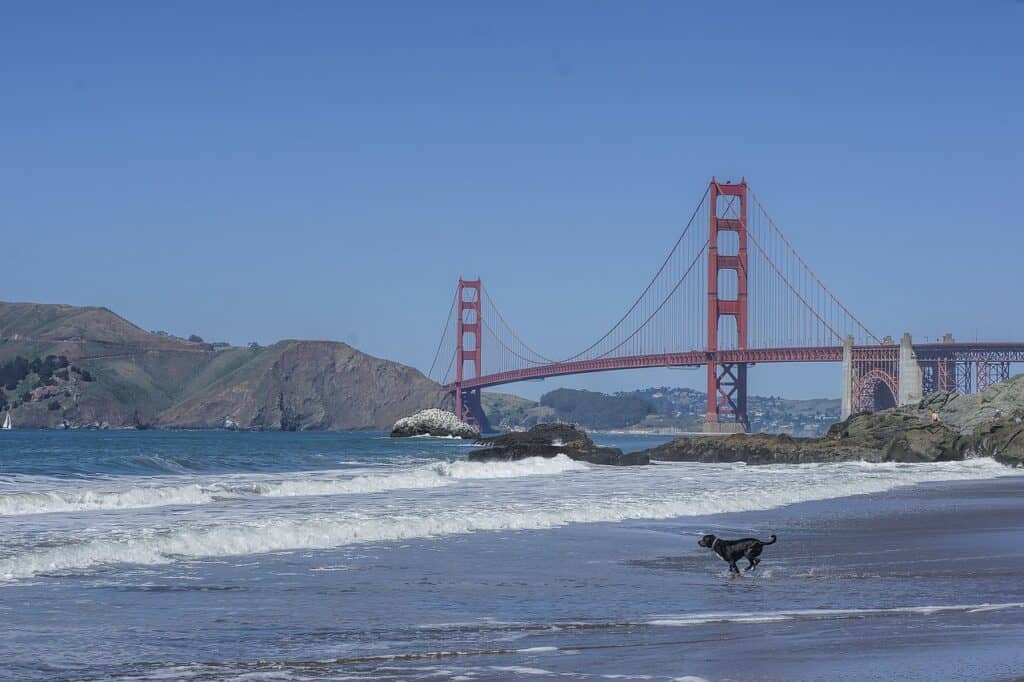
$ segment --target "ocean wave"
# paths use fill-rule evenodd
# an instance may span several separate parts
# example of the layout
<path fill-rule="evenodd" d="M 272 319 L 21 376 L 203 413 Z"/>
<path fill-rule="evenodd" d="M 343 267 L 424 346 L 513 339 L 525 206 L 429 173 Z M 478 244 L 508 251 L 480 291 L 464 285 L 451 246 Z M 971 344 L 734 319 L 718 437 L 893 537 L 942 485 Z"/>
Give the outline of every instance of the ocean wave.
<path fill-rule="evenodd" d="M 90 490 L 73 491 L 69 490 L 58 490 L 0 493 L 0 516 L 85 511 L 141 508 L 171 505 L 189 505 L 209 503 L 215 499 L 212 491 L 197 484 L 146 486 L 118 491 Z"/>
<path fill-rule="evenodd" d="M 360 544 L 415 540 L 478 532 L 549 529 L 577 523 L 619 522 L 630 519 L 661 519 L 769 509 L 794 503 L 885 491 L 896 487 L 924 481 L 992 477 L 1000 464 L 959 463 L 955 466 L 924 465 L 899 475 L 866 475 L 840 466 L 816 476 L 770 478 L 767 469 L 756 481 L 732 486 L 699 486 L 675 493 L 663 492 L 653 495 L 642 492 L 599 488 L 585 495 L 549 487 L 545 494 L 511 505 L 486 493 L 462 503 L 462 497 L 444 498 L 442 507 L 427 505 L 422 497 L 410 505 L 395 507 L 368 506 L 360 510 L 296 517 L 271 517 L 248 521 L 224 520 L 202 524 L 183 524 L 161 529 L 139 529 L 83 540 L 76 538 L 63 545 L 48 537 L 47 544 L 0 559 L 0 575 L 7 579 L 22 579 L 48 573 L 82 571 L 113 564 L 160 564 L 182 559 L 273 553 L 278 551 L 330 549 Z M 502 463 L 475 469 L 469 463 L 451 463 L 432 475 L 439 481 L 455 475 L 490 475 L 578 465 L 574 461 L 556 459 L 545 462 Z M 591 481 L 602 481 L 603 475 L 589 477 Z"/>
<path fill-rule="evenodd" d="M 121 490 L 72 490 L 59 489 L 0 493 L 0 516 L 117 510 L 175 505 L 200 505 L 218 501 L 251 497 L 290 497 L 368 494 L 402 490 L 443 487 L 461 480 L 515 478 L 524 476 L 555 475 L 566 472 L 588 470 L 587 465 L 574 461 L 562 454 L 552 458 L 535 457 L 513 462 L 492 462 L 482 463 L 463 461 L 431 463 L 398 473 L 353 475 L 346 471 L 319 472 L 313 477 L 305 475 L 286 478 L 265 478 L 241 480 L 236 477 L 211 482 L 161 485 L 146 484 Z"/>

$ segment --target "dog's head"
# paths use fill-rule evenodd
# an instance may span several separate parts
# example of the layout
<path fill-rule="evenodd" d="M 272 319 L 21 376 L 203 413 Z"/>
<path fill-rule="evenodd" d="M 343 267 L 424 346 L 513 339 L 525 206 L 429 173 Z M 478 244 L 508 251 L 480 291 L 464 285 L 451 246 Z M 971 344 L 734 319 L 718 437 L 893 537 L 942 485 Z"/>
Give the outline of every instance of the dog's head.
<path fill-rule="evenodd" d="M 716 535 L 708 534 L 702 537 L 698 542 L 699 546 L 708 548 L 712 547 L 716 539 Z"/>

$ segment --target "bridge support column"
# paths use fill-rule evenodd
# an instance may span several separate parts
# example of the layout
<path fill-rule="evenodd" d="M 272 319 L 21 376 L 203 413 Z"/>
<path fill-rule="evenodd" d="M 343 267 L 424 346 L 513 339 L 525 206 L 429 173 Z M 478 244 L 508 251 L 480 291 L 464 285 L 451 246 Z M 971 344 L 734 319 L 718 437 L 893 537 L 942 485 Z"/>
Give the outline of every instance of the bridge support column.
<path fill-rule="evenodd" d="M 854 398 L 853 346 L 854 340 L 853 335 L 848 335 L 844 340 L 842 362 L 842 381 L 841 404 L 841 419 L 845 421 L 852 413 Z"/>
<path fill-rule="evenodd" d="M 457 413 L 466 422 L 474 425 L 483 433 L 491 430 L 488 420 L 482 408 L 481 397 L 481 393 L 479 389 L 474 389 L 464 390 L 459 388 L 456 394 Z"/>
<path fill-rule="evenodd" d="M 705 433 L 741 433 L 749 430 L 749 422 L 747 410 L 747 363 L 718 363 L 710 362 L 708 366 L 708 409 L 703 428 Z"/>
<path fill-rule="evenodd" d="M 976 364 L 976 386 L 978 392 L 982 392 L 988 389 L 991 385 L 1009 379 L 1009 362 L 978 361 Z"/>
<path fill-rule="evenodd" d="M 460 278 L 457 292 L 458 308 L 456 351 L 455 414 L 461 419 L 475 425 L 483 431 L 486 423 L 481 407 L 479 390 L 464 390 L 462 386 L 465 379 L 481 376 L 482 353 L 481 343 L 482 335 L 481 303 L 482 299 L 482 280 L 465 280 Z M 472 375 L 467 377 L 467 362 Z"/>
<path fill-rule="evenodd" d="M 901 338 L 899 350 L 898 381 L 898 399 L 897 404 L 901 406 L 913 404 L 921 400 L 923 391 L 923 374 L 922 369 L 918 362 L 912 346 L 912 339 L 910 333 L 904 333 Z"/>
<path fill-rule="evenodd" d="M 719 327 L 722 319 L 734 321 L 735 337 L 724 336 L 725 343 L 737 349 L 747 349 L 748 333 L 747 185 L 744 179 L 739 184 L 721 183 L 712 178 L 709 189 L 709 205 L 707 337 L 707 347 L 709 351 L 719 350 Z M 719 363 L 709 359 L 707 385 L 707 407 L 704 425 L 704 432 L 741 432 L 749 429 L 747 410 L 747 365 L 742 363 Z M 735 279 L 735 298 L 724 298 L 719 295 L 719 282 L 720 272 Z M 719 250 L 719 233 L 736 234 L 734 251 L 726 253 Z M 726 288 L 726 296 L 733 293 Z"/>

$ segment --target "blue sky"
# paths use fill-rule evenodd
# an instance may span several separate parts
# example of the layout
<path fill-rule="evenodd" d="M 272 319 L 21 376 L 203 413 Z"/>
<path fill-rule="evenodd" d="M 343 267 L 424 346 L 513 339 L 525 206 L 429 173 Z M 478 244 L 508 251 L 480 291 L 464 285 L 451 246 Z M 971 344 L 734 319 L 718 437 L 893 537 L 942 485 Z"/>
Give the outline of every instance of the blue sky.
<path fill-rule="evenodd" d="M 324 337 L 427 369 L 457 276 L 480 276 L 505 315 L 532 345 L 549 355 L 569 355 L 603 333 L 645 285 L 712 177 L 747 178 L 796 246 L 830 286 L 877 334 L 1024 339 L 1020 262 L 1024 238 L 1021 196 L 1024 156 L 1024 2 L 991 0 L 984 2 L 814 3 L 555 2 L 479 3 L 8 3 L 0 7 L 0 234 L 5 257 L 0 299 L 106 305 L 144 327 L 238 343 Z M 752 392 L 807 396 L 837 394 L 838 367 L 761 367 L 751 370 Z M 562 385 L 614 390 L 663 383 L 700 386 L 703 373 L 656 371 L 599 375 L 513 387 L 529 397 Z"/>

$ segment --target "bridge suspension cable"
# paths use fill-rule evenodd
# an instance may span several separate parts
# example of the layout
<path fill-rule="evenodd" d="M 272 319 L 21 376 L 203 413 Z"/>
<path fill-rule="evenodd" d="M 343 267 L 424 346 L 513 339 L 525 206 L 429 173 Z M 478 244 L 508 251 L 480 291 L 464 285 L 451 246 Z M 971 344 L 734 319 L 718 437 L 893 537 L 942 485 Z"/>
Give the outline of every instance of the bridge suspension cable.
<path fill-rule="evenodd" d="M 457 330 L 454 324 L 454 316 L 457 300 L 457 294 L 453 294 L 452 301 L 437 349 L 428 372 L 427 376 L 432 378 L 437 377 L 443 384 L 450 371 L 455 359 L 455 341 L 453 337 Z M 449 358 L 449 367 L 443 374 L 435 375 L 435 371 L 438 361 L 442 357 Z"/>
<path fill-rule="evenodd" d="M 878 338 L 849 310 L 806 263 L 752 191 L 741 182 L 743 199 L 737 185 L 719 185 L 714 207 L 706 190 L 666 257 L 629 308 L 602 336 L 579 352 L 556 360 L 528 345 L 505 318 L 485 288 L 480 284 L 479 349 L 463 347 L 481 358 L 481 376 L 544 376 L 546 367 L 560 367 L 559 374 L 594 362 L 611 369 L 617 363 L 627 367 L 638 358 L 664 357 L 695 352 L 702 353 L 709 349 L 709 325 L 716 332 L 715 350 L 741 349 L 737 317 L 708 313 L 709 299 L 717 304 L 746 310 L 746 349 L 835 348 L 850 334 L 858 344 L 878 343 Z M 445 385 L 454 381 L 457 358 L 460 305 L 456 294 L 429 374 Z M 727 226 L 718 230 L 713 253 L 706 227 L 709 218 Z M 716 290 L 713 296 L 709 295 L 709 262 L 718 258 Z M 740 298 L 741 278 L 745 295 Z M 740 258 L 741 239 L 745 250 Z"/>
<path fill-rule="evenodd" d="M 751 325 L 748 346 L 762 348 L 804 346 L 840 345 L 848 334 L 859 344 L 878 343 L 879 339 L 852 313 L 824 283 L 796 250 L 793 245 L 769 214 L 752 189 L 747 189 L 753 204 L 747 215 L 747 233 L 759 257 L 750 259 L 749 288 Z"/>
<path fill-rule="evenodd" d="M 635 339 L 642 329 L 652 322 L 654 316 L 664 308 L 668 298 L 677 292 L 683 279 L 692 272 L 697 259 L 692 262 L 681 273 L 680 262 L 686 253 L 703 252 L 707 244 L 707 236 L 691 230 L 707 205 L 708 194 L 706 190 L 680 235 L 658 269 L 643 290 L 630 307 L 606 333 L 585 349 L 566 358 L 562 362 L 605 357 L 624 346 L 626 342 Z M 680 301 L 682 311 L 670 311 L 682 313 L 678 322 L 690 331 L 698 331 L 702 329 L 700 322 L 702 302 L 695 297 Z M 663 342 L 660 352 L 667 352 L 670 346 L 679 346 L 669 341 L 676 331 L 665 324 L 661 330 Z M 672 339 L 684 344 L 689 340 L 692 348 L 701 346 L 702 333 L 699 340 L 696 335 L 686 339 Z M 605 345 L 610 346 L 602 351 Z"/>

